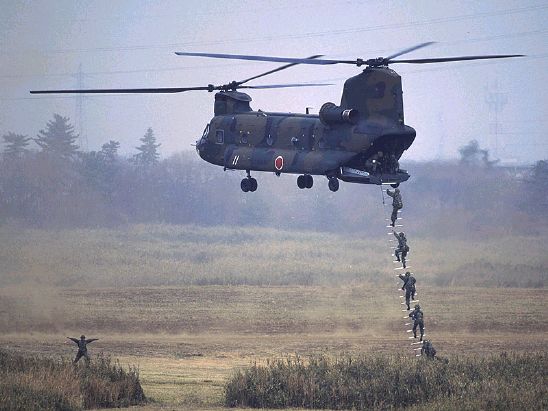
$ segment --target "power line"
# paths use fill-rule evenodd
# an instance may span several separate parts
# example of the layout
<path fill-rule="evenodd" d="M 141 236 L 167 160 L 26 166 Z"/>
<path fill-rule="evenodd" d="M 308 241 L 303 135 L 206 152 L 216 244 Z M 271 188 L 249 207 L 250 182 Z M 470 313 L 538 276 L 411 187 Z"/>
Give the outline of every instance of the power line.
<path fill-rule="evenodd" d="M 295 34 L 290 34 L 274 36 L 254 37 L 246 37 L 231 39 L 227 39 L 205 42 L 188 42 L 154 45 L 125 46 L 113 47 L 103 47 L 72 49 L 46 50 L 39 50 L 43 54 L 50 54 L 88 52 L 128 51 L 154 49 L 156 50 L 168 48 L 211 45 L 258 42 L 309 38 L 352 34 L 383 30 L 396 29 L 403 29 L 426 25 L 447 23 L 473 19 L 501 16 L 548 9 L 548 5 L 537 5 L 532 6 L 496 11 L 437 18 L 432 19 L 406 23 L 396 23 L 374 26 L 363 28 L 364 27 Z M 14 51 L 4 51 L 4 53 L 27 53 L 30 51 L 16 50 Z"/>
<path fill-rule="evenodd" d="M 540 35 L 548 33 L 548 30 L 533 30 L 535 31 L 505 34 L 468 39 L 454 40 L 454 41 L 434 43 L 434 47 L 439 46 L 446 46 L 466 43 L 488 41 L 512 38 Z M 86 72 L 86 76 L 101 75 L 129 74 L 140 73 L 169 72 L 188 70 L 203 70 L 204 65 L 196 65 L 194 66 L 185 66 L 162 68 L 150 68 L 127 70 L 100 71 Z M 39 78 L 74 76 L 72 72 L 63 73 L 18 75 L 1 75 L 0 78 L 20 78 L 41 77 Z M 208 68 L 217 68 L 249 66 L 257 63 L 244 63 L 212 64 L 208 64 Z M 370 55 L 394 51 L 391 49 L 378 49 L 365 52 Z"/>

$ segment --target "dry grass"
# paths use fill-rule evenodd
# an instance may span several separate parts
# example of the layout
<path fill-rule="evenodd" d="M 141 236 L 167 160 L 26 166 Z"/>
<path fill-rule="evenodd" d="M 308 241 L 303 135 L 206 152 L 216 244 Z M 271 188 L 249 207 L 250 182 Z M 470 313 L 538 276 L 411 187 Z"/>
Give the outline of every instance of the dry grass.
<path fill-rule="evenodd" d="M 383 283 L 387 267 L 391 265 L 386 239 L 313 232 L 304 232 L 257 228 L 176 226 L 164 225 L 136 225 L 116 230 L 101 229 L 37 230 L 0 226 L 0 286 L 18 285 L 26 283 L 59 287 L 100 287 L 198 285 L 336 285 L 368 282 L 375 285 Z M 548 278 L 548 261 L 544 252 L 545 238 L 536 236 L 524 237 L 509 236 L 474 241 L 440 238 L 410 238 L 411 260 L 420 261 L 421 279 L 443 285 L 544 287 Z"/>
<path fill-rule="evenodd" d="M 504 354 L 484 357 L 453 358 L 449 360 L 431 360 L 424 358 L 417 360 L 408 357 L 371 355 L 367 356 L 352 356 L 346 355 L 338 357 L 314 356 L 304 360 L 299 357 L 288 357 L 268 362 L 263 365 L 257 364 L 234 373 L 226 385 L 225 406 L 246 406 L 257 408 L 271 407 L 276 408 L 297 407 L 321 409 L 383 409 L 402 408 L 414 405 L 428 406 L 430 402 L 440 406 L 462 409 L 465 403 L 467 408 L 488 410 L 544 409 L 548 406 L 548 391 L 545 386 L 545 371 L 548 366 L 547 354 L 535 354 L 511 355 Z"/>
<path fill-rule="evenodd" d="M 80 289 L 58 290 L 57 305 L 68 308 L 54 321 L 44 322 L 44 317 L 19 318 L 20 323 L 9 323 L 19 308 L 2 307 L 10 313 L 3 319 L 11 326 L 0 334 L 0 343 L 11 350 L 72 358 L 74 346 L 63 344 L 65 335 L 78 335 L 84 331 L 88 336 L 102 338 L 89 347 L 92 357 L 103 351 L 125 363 L 139 366 L 141 382 L 146 395 L 161 404 L 188 409 L 219 408 L 223 403 L 223 388 L 234 369 L 295 353 L 305 357 L 311 354 L 345 355 L 411 353 L 394 277 L 393 286 L 373 289 L 369 286 L 327 287 L 197 286 L 180 287 Z M 418 289 L 424 309 L 428 337 L 432 339 L 440 355 L 449 357 L 511 352 L 548 352 L 548 322 L 544 314 L 548 308 L 548 295 L 541 289 L 441 287 L 423 286 Z M 56 332 L 46 331 L 51 326 L 56 326 Z"/>
<path fill-rule="evenodd" d="M 0 405 L 2 409 L 18 410 L 39 409 L 72 410 L 96 408 L 108 408 L 141 404 L 146 402 L 139 380 L 138 370 L 130 368 L 128 372 L 118 364 L 111 363 L 110 358 L 100 356 L 88 365 L 82 364 L 74 365 L 65 360 L 56 360 L 34 356 L 27 357 L 1 350 L 0 355 Z"/>
<path fill-rule="evenodd" d="M 372 239 L 314 232 L 289 232 L 276 229 L 140 225 L 118 230 L 95 229 L 48 231 L 0 227 L 0 345 L 13 351 L 70 358 L 74 355 L 72 346 L 63 345 L 65 335 L 85 335 L 102 338 L 90 347 L 92 357 L 103 351 L 127 364 L 138 364 L 144 392 L 158 402 L 146 407 L 179 407 L 183 409 L 220 408 L 223 403 L 223 388 L 234 369 L 292 354 L 360 355 L 365 353 L 412 354 L 402 315 L 399 295 L 386 239 Z M 424 309 L 427 332 L 441 356 L 486 354 L 503 352 L 548 352 L 547 297 L 544 288 L 548 264 L 542 237 L 506 237 L 472 242 L 444 239 L 410 239 L 412 267 L 418 280 L 418 296 Z M 494 288 L 476 286 L 515 285 L 523 288 Z M 441 410 L 448 404 L 439 402 Z"/>

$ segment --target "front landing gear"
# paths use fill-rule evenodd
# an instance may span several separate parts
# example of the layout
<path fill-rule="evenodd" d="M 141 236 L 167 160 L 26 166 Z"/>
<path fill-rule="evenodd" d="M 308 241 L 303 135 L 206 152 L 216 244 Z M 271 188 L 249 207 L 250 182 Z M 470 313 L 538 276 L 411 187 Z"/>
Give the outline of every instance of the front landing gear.
<path fill-rule="evenodd" d="M 251 171 L 247 170 L 247 177 L 241 180 L 241 188 L 243 192 L 254 192 L 257 190 L 258 184 L 256 179 L 251 177 L 249 172 Z"/>
<path fill-rule="evenodd" d="M 305 174 L 303 175 L 298 176 L 297 180 L 297 184 L 300 189 L 308 188 L 308 189 L 312 188 L 313 184 L 313 178 L 310 174 Z"/>
<path fill-rule="evenodd" d="M 328 178 L 328 186 L 331 191 L 334 192 L 338 191 L 339 187 L 339 181 L 337 177 L 333 176 L 329 177 Z"/>

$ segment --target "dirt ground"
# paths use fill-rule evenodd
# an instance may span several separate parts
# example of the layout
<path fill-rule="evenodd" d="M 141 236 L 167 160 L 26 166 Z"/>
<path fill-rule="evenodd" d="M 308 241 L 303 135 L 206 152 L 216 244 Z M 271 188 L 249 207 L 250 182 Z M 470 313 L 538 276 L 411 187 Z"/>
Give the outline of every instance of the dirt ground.
<path fill-rule="evenodd" d="M 101 339 L 89 346 L 92 356 L 102 352 L 120 360 L 120 364 L 138 366 L 145 394 L 153 401 L 147 408 L 188 409 L 218 408 L 222 406 L 225 381 L 236 368 L 288 354 L 308 355 L 321 353 L 331 355 L 346 353 L 399 353 L 413 355 L 400 296 L 394 280 L 394 288 L 383 287 L 372 290 L 365 287 L 286 287 L 210 286 L 104 289 L 56 289 L 52 305 L 43 305 L 41 312 L 29 301 L 25 312 L 4 293 L 0 299 L 0 345 L 7 349 L 32 354 L 72 357 L 75 347 L 64 338 L 82 334 Z M 548 322 L 545 313 L 548 308 L 548 297 L 543 289 L 421 287 L 418 293 L 425 315 L 426 332 L 441 356 L 478 355 L 508 351 L 546 351 L 548 347 Z"/>

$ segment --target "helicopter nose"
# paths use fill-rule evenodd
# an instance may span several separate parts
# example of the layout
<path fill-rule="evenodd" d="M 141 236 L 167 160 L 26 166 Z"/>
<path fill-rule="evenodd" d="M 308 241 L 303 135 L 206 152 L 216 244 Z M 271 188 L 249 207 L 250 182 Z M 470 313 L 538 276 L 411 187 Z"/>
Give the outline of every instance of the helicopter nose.
<path fill-rule="evenodd" d="M 196 145 L 196 149 L 198 153 L 199 152 L 204 148 L 205 143 L 203 138 L 202 138 L 198 140 L 197 139 L 195 147 Z"/>

